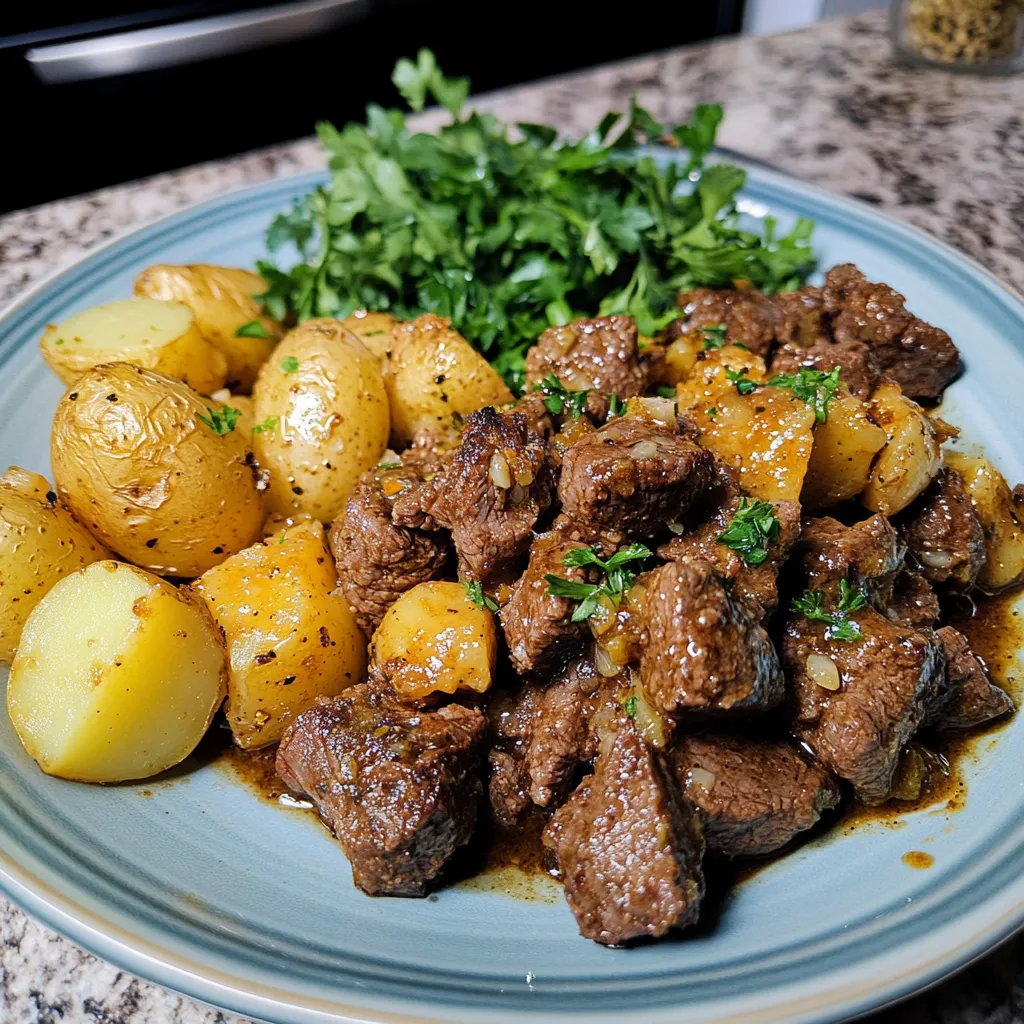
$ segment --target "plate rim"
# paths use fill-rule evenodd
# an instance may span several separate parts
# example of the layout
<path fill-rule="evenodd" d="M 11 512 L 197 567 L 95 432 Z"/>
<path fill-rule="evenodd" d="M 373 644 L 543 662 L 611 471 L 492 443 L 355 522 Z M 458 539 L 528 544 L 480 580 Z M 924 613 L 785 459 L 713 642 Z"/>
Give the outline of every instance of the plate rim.
<path fill-rule="evenodd" d="M 436 1024 L 445 1018 L 382 1008 L 367 1009 L 333 998 L 328 1002 L 311 995 L 280 990 L 221 972 L 121 928 L 54 887 L 0 850 L 0 890 L 16 904 L 59 933 L 120 968 L 199 1001 L 258 1019 L 347 1024 Z M 730 1024 L 767 1024 L 771 1022 L 826 1022 L 878 1009 L 929 987 L 959 971 L 1009 937 L 1024 924 L 1024 879 L 988 897 L 971 916 L 986 910 L 971 935 L 953 943 L 897 970 L 868 972 L 875 960 L 864 960 L 860 966 L 865 973 L 856 987 L 792 999 L 729 1015 Z M 754 180 L 792 192 L 796 186 L 805 197 L 845 215 L 943 255 L 984 285 L 991 294 L 1024 308 L 1024 295 L 969 255 L 920 228 L 897 219 L 856 198 L 836 193 L 730 151 L 727 159 L 744 167 Z M 156 236 L 169 225 L 217 208 L 235 205 L 251 194 L 290 193 L 326 180 L 325 170 L 273 178 L 231 190 L 167 213 L 144 224 L 118 233 L 68 264 L 54 269 L 0 310 L 0 326 L 26 313 L 26 309 L 65 280 L 80 276 L 84 264 L 103 262 L 104 256 L 132 242 Z M 660 1021 L 723 1020 L 719 1017 L 690 1016 L 685 1005 L 650 1011 Z M 928 945 L 928 936 L 906 943 L 902 950 Z M 510 1011 L 507 1019 L 523 1019 L 523 1012 Z M 486 1018 L 505 1021 L 505 1010 Z M 438 1012 L 456 1012 L 438 1007 Z"/>

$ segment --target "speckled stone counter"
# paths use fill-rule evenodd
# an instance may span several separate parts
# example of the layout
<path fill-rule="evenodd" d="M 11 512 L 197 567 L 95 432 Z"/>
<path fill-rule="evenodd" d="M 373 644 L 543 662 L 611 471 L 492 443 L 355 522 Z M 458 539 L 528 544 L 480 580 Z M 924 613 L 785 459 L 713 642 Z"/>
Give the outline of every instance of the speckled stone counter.
<path fill-rule="evenodd" d="M 854 195 L 961 248 L 1018 290 L 1024 291 L 1024 79 L 982 79 L 898 68 L 891 62 L 882 14 L 831 22 L 798 33 L 697 46 L 479 98 L 479 104 L 510 120 L 546 121 L 573 135 L 592 127 L 609 108 L 623 108 L 633 93 L 664 121 L 682 120 L 695 102 L 717 100 L 727 105 L 720 143 L 830 189 Z M 303 141 L 0 217 L 0 303 L 11 301 L 45 276 L 74 261 L 100 243 L 175 210 L 242 185 L 321 167 L 316 144 Z M 24 1024 L 211 1024 L 236 1020 L 149 985 L 99 961 L 34 922 L 0 898 L 0 1023 Z M 875 1018 L 875 1024 L 1024 1024 L 1024 978 L 1020 943 L 1010 943 L 970 970 L 925 995 Z"/>

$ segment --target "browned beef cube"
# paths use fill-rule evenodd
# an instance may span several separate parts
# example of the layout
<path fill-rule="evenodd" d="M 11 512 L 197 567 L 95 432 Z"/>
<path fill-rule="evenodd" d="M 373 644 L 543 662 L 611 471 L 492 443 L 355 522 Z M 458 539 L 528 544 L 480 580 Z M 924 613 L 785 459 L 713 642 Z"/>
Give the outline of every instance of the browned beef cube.
<path fill-rule="evenodd" d="M 862 342 L 833 343 L 823 339 L 807 349 L 788 344 L 782 346 L 776 351 L 771 366 L 772 374 L 795 374 L 805 367 L 828 373 L 839 367 L 840 379 L 854 395 L 865 398 L 873 392 L 880 378 L 880 371 L 870 348 Z"/>
<path fill-rule="evenodd" d="M 762 609 L 732 595 L 724 583 L 706 562 L 671 562 L 640 578 L 646 592 L 644 615 L 647 642 L 641 654 L 640 674 L 645 693 L 659 711 L 667 715 L 682 709 L 720 709 L 741 708 L 765 711 L 783 698 L 784 682 L 775 648 L 759 621 Z"/>
<path fill-rule="evenodd" d="M 869 346 L 880 371 L 897 382 L 909 397 L 928 400 L 939 399 L 945 388 L 961 371 L 959 352 L 946 332 L 922 321 L 906 310 L 904 297 L 886 284 L 869 282 L 855 266 L 846 264 L 834 267 L 827 273 L 823 296 L 826 311 L 831 314 L 833 336 L 837 343 L 863 342 Z"/>
<path fill-rule="evenodd" d="M 707 847 L 730 856 L 769 854 L 788 844 L 798 833 L 814 826 L 824 811 L 837 806 L 841 794 L 829 773 L 788 742 L 709 734 L 684 737 L 676 744 L 670 755 L 670 762 L 685 796 L 699 811 Z"/>
<path fill-rule="evenodd" d="M 924 577 L 932 583 L 960 591 L 967 591 L 972 588 L 986 560 L 984 529 L 964 488 L 963 478 L 954 470 L 946 469 L 934 482 L 922 498 L 916 516 L 901 532 Z"/>
<path fill-rule="evenodd" d="M 402 706 L 364 683 L 335 698 L 321 697 L 288 728 L 279 746 L 276 763 L 278 774 L 291 789 L 308 795 L 350 859 L 355 884 L 370 895 L 423 895 L 457 849 L 469 841 L 474 830 L 482 787 L 479 775 L 481 750 L 487 723 L 481 711 L 452 704 L 435 711 L 417 711 Z"/>
<path fill-rule="evenodd" d="M 554 816 L 544 832 L 544 844 L 556 854 L 564 882 L 566 898 L 578 922 L 580 934 L 603 944 L 616 945 L 644 936 L 657 937 L 696 922 L 705 886 L 701 869 L 703 846 L 697 815 L 683 798 L 663 761 L 648 748 L 631 722 L 625 723 L 608 750 L 597 757 L 594 774 L 585 778 L 564 806 Z"/>
<path fill-rule="evenodd" d="M 877 514 L 850 528 L 830 517 L 823 517 L 806 521 L 800 538 L 803 566 L 807 576 L 807 588 L 826 591 L 829 597 L 837 596 L 839 580 L 844 579 L 855 588 L 862 587 L 870 598 L 881 608 L 886 607 L 891 595 L 896 574 L 902 567 L 905 550 L 895 530 L 884 515 Z"/>
<path fill-rule="evenodd" d="M 489 406 L 468 415 L 458 448 L 446 456 L 434 478 L 397 496 L 392 515 L 397 525 L 427 529 L 443 528 L 451 531 L 459 561 L 459 574 L 462 578 L 480 581 L 511 569 L 513 563 L 529 549 L 533 526 L 550 505 L 552 497 L 551 471 L 544 439 L 528 429 L 525 417 L 516 413 L 499 413 Z"/>
<path fill-rule="evenodd" d="M 897 576 L 892 596 L 887 610 L 890 617 L 920 628 L 931 628 L 939 617 L 941 610 L 937 596 L 926 579 L 918 573 L 903 571 Z"/>
<path fill-rule="evenodd" d="M 759 356 L 767 356 L 775 337 L 777 315 L 770 299 L 756 290 L 711 289 L 700 288 L 680 293 L 676 301 L 683 311 L 682 320 L 669 328 L 668 338 L 682 334 L 700 333 L 703 327 L 726 325 L 726 341 L 731 344 L 741 343 Z"/>
<path fill-rule="evenodd" d="M 524 761 L 509 752 L 493 748 L 489 753 L 489 765 L 490 771 L 488 792 L 493 817 L 503 828 L 512 828 L 520 820 L 531 803 L 529 792 L 529 778 Z"/>
<path fill-rule="evenodd" d="M 1011 698 L 999 687 L 991 682 L 985 667 L 971 649 L 967 637 L 952 627 L 947 626 L 939 629 L 937 633 L 943 647 L 947 664 L 947 692 L 929 708 L 923 726 L 947 730 L 972 728 L 1012 711 L 1014 707 Z"/>
<path fill-rule="evenodd" d="M 526 384 L 529 391 L 552 374 L 569 390 L 591 390 L 587 405 L 588 414 L 598 422 L 603 422 L 607 415 L 608 407 L 607 394 L 613 394 L 625 398 L 641 395 L 647 387 L 648 375 L 638 347 L 638 334 L 635 322 L 628 316 L 612 316 L 575 321 L 565 326 L 548 328 L 526 354 Z"/>
<path fill-rule="evenodd" d="M 822 341 L 829 342 L 821 287 L 807 285 L 793 291 L 779 293 L 769 298 L 775 313 L 775 339 L 782 344 L 808 349 Z"/>
<path fill-rule="evenodd" d="M 653 537 L 663 530 L 667 521 L 678 521 L 712 481 L 713 461 L 709 451 L 678 435 L 672 428 L 649 420 L 628 416 L 616 419 L 568 448 L 563 458 L 559 489 L 563 510 L 581 529 L 596 535 L 604 533 L 639 539 Z"/>
<path fill-rule="evenodd" d="M 917 730 L 927 709 L 943 687 L 944 657 L 934 633 L 893 621 L 868 604 L 852 615 L 864 638 L 848 641 L 827 638 L 826 625 L 795 614 L 787 624 L 783 641 L 783 659 L 792 690 L 795 712 L 794 730 L 821 761 L 853 785 L 864 804 L 878 804 L 888 797 L 901 750 Z"/>
<path fill-rule="evenodd" d="M 720 543 L 718 539 L 733 518 L 740 504 L 740 496 L 731 496 L 711 516 L 689 533 L 674 538 L 661 546 L 657 553 L 664 559 L 674 561 L 702 561 L 710 564 L 723 579 L 731 582 L 733 594 L 760 605 L 764 616 L 773 612 L 778 603 L 777 584 L 778 571 L 787 558 L 801 531 L 800 504 L 792 501 L 773 502 L 779 523 L 778 537 L 768 545 L 768 558 L 757 565 L 748 565 L 740 554 Z"/>
<path fill-rule="evenodd" d="M 423 475 L 416 466 L 400 465 L 392 469 L 376 469 L 363 474 L 347 500 L 345 510 L 332 524 L 329 537 L 341 588 L 363 632 L 370 638 L 391 605 L 404 593 L 416 585 L 443 577 L 448 557 L 446 539 L 443 535 L 396 525 L 392 521 L 392 505 L 399 494 L 422 483 Z"/>
<path fill-rule="evenodd" d="M 532 433 L 548 439 L 556 430 L 556 419 L 545 404 L 543 395 L 536 393 L 526 393 L 516 401 L 512 411 L 521 414 L 525 417 L 527 427 Z"/>
<path fill-rule="evenodd" d="M 589 634 L 586 622 L 572 622 L 577 602 L 565 597 L 553 596 L 548 593 L 550 585 L 545 576 L 551 574 L 578 583 L 586 582 L 586 573 L 581 567 L 565 567 L 564 558 L 569 551 L 586 549 L 587 545 L 566 539 L 554 532 L 534 540 L 526 571 L 514 586 L 511 596 L 501 610 L 501 620 L 511 661 L 518 672 L 528 673 L 555 668 L 582 648 L 584 640 Z"/>

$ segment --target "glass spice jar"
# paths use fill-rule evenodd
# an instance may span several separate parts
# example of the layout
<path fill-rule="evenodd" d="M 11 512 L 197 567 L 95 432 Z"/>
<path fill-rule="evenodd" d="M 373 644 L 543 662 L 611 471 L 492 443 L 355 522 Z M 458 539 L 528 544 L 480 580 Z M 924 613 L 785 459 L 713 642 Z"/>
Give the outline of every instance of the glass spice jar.
<path fill-rule="evenodd" d="M 891 32 L 896 53 L 908 62 L 955 70 L 989 74 L 1007 74 L 1024 69 L 1024 0 L 894 0 L 891 15 Z"/>

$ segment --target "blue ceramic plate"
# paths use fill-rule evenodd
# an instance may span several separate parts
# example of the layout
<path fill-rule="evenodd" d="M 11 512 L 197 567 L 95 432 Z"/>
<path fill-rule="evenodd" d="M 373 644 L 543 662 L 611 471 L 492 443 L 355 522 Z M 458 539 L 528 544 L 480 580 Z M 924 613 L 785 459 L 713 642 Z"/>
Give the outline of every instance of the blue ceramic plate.
<path fill-rule="evenodd" d="M 959 814 L 934 809 L 907 816 L 901 828 L 860 830 L 815 841 L 735 890 L 713 927 L 631 950 L 607 950 L 578 937 L 572 916 L 557 892 L 540 888 L 529 902 L 504 893 L 505 880 L 446 889 L 430 900 L 370 899 L 354 889 L 343 852 L 307 814 L 262 803 L 221 767 L 186 765 L 169 780 L 102 789 L 47 778 L 21 750 L 4 714 L 0 723 L 0 886 L 27 910 L 105 959 L 172 989 L 248 1016 L 279 1022 L 345 1021 L 600 1022 L 829 1022 L 882 1004 L 938 979 L 1010 934 L 1024 919 L 1024 732 L 1016 723 L 982 744 L 983 754 L 965 767 L 970 796 Z M 907 294 L 910 308 L 949 331 L 964 351 L 968 372 L 952 389 L 945 413 L 985 447 L 1012 481 L 1024 479 L 1020 393 L 1024 375 L 1024 303 L 955 251 L 859 205 L 760 169 L 752 169 L 744 203 L 751 217 L 774 213 L 784 226 L 800 215 L 813 217 L 823 266 L 848 260 Z M 308 177 L 270 183 L 187 210 L 108 246 L 44 285 L 7 313 L 0 324 L 0 467 L 13 462 L 47 474 L 49 426 L 62 387 L 42 362 L 35 344 L 45 324 L 92 305 L 130 294 L 133 277 L 148 264 L 197 262 L 248 265 L 263 253 L 262 233 L 271 216 L 316 181 Z M 929 871 L 913 870 L 900 859 L 910 850 L 924 850 L 936 858 Z"/>

